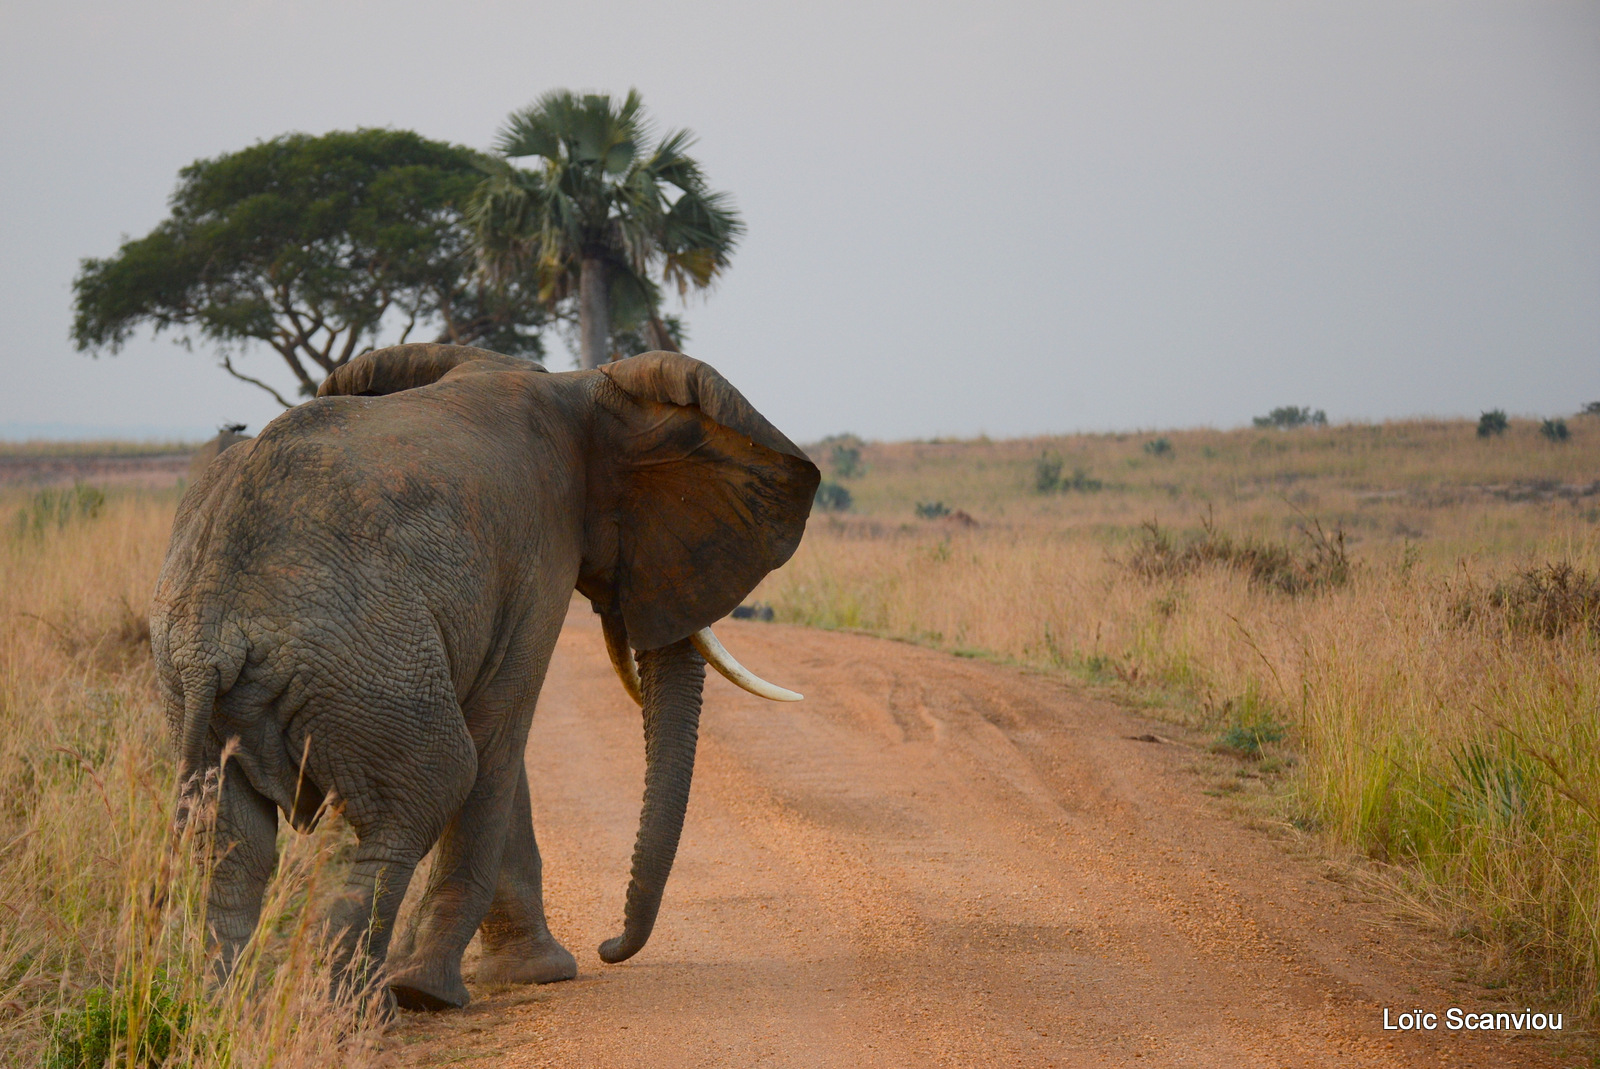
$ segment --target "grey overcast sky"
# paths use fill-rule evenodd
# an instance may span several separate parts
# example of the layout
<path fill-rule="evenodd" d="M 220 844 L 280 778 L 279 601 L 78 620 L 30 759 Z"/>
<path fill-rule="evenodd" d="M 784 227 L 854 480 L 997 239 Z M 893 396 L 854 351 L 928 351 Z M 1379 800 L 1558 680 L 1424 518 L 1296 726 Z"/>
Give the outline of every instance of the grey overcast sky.
<path fill-rule="evenodd" d="M 116 357 L 91 360 L 68 343 L 70 284 L 81 256 L 105 256 L 159 222 L 180 166 L 285 132 L 391 126 L 485 148 L 508 112 L 553 87 L 640 92 L 659 125 L 691 127 L 714 186 L 733 192 L 750 228 L 726 282 L 687 309 L 693 354 L 717 366 L 781 427 L 799 440 L 847 430 L 878 439 L 1239 424 L 1277 404 L 1322 406 L 1333 420 L 1478 413 L 1567 414 L 1600 395 L 1600 3 L 1590 0 L 1083 3 L 822 1 L 805 4 L 681 2 L 234 2 L 6 0 L 0 51 L 3 249 L 0 434 L 199 436 L 226 419 L 262 425 L 278 407 L 213 366 L 210 354 L 142 338 Z M 260 350 L 243 364 L 289 389 L 277 355 Z M 551 369 L 571 366 L 557 342 Z"/>

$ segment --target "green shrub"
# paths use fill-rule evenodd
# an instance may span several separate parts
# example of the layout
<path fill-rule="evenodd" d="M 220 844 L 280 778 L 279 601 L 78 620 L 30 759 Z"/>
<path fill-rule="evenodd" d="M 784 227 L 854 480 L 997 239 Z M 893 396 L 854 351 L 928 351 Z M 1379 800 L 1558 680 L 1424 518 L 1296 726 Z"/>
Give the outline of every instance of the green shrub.
<path fill-rule="evenodd" d="M 1450 785 L 1449 804 L 1457 823 L 1478 827 L 1506 828 L 1522 823 L 1528 811 L 1529 795 L 1539 780 L 1536 767 L 1509 743 L 1492 750 L 1475 741 L 1455 750 L 1451 757 L 1457 779 Z"/>
<path fill-rule="evenodd" d="M 1313 410 L 1308 407 L 1284 406 L 1273 409 L 1268 415 L 1253 418 L 1253 425 L 1260 428 L 1292 429 L 1308 425 L 1325 426 L 1327 422 L 1325 410 Z"/>
<path fill-rule="evenodd" d="M 1336 528 L 1330 536 L 1315 520 L 1298 528 L 1306 543 L 1298 552 L 1292 546 L 1249 537 L 1238 539 L 1217 529 L 1209 517 L 1202 521 L 1202 532 L 1179 547 L 1170 534 L 1153 521 L 1144 524 L 1145 538 L 1135 549 L 1127 564 L 1135 573 L 1150 579 L 1169 579 L 1186 575 L 1208 566 L 1226 567 L 1246 574 L 1252 582 L 1286 594 L 1295 595 L 1343 585 L 1349 578 L 1352 570 L 1342 529 Z"/>
<path fill-rule="evenodd" d="M 1101 490 L 1104 485 L 1102 481 L 1092 477 L 1082 467 L 1075 467 L 1069 477 L 1062 477 L 1063 462 L 1059 459 L 1045 456 L 1035 462 L 1035 477 L 1034 492 L 1042 494 L 1070 491 L 1090 492 Z"/>
<path fill-rule="evenodd" d="M 1086 470 L 1082 468 L 1074 468 L 1072 476 L 1062 482 L 1061 489 L 1083 492 L 1094 492 L 1103 489 L 1104 484 L 1101 480 L 1089 476 Z"/>
<path fill-rule="evenodd" d="M 61 530 L 74 521 L 94 519 L 100 515 L 106 500 L 104 492 L 96 487 L 82 483 L 75 483 L 71 489 L 46 489 L 38 491 L 17 515 L 17 527 L 19 534 L 43 535 L 48 529 Z"/>
<path fill-rule="evenodd" d="M 1168 438 L 1160 437 L 1144 443 L 1143 450 L 1146 454 L 1156 457 L 1162 457 L 1171 456 L 1174 452 L 1172 444 Z"/>
<path fill-rule="evenodd" d="M 832 449 L 830 463 L 836 478 L 857 478 L 865 474 L 865 469 L 861 462 L 860 447 L 837 443 Z"/>
<path fill-rule="evenodd" d="M 851 493 L 840 484 L 824 480 L 820 483 L 814 498 L 814 507 L 827 512 L 845 512 L 852 508 L 853 503 Z"/>
<path fill-rule="evenodd" d="M 1262 745 L 1281 741 L 1286 737 L 1283 726 L 1269 720 L 1248 724 L 1243 723 L 1231 725 L 1218 738 L 1216 747 L 1253 759 L 1261 757 Z"/>
<path fill-rule="evenodd" d="M 1600 635 L 1600 576 L 1575 567 L 1567 562 L 1554 562 L 1526 568 L 1488 588 L 1470 588 L 1456 601 L 1455 614 L 1464 624 L 1485 616 L 1501 620 L 1513 631 L 1555 638 L 1581 627 Z"/>
<path fill-rule="evenodd" d="M 1551 442 L 1562 442 L 1568 440 L 1570 432 L 1564 419 L 1557 418 L 1543 420 L 1540 430 L 1542 435 Z"/>
<path fill-rule="evenodd" d="M 1034 489 L 1036 493 L 1045 494 L 1055 492 L 1060 486 L 1061 481 L 1062 461 L 1056 458 L 1042 456 L 1035 462 L 1035 476 Z"/>
<path fill-rule="evenodd" d="M 865 444 L 863 440 L 850 432 L 826 436 L 814 446 L 808 447 L 807 451 L 820 467 L 826 462 L 836 478 L 856 478 L 865 474 L 866 470 L 861 461 L 861 452 Z"/>
<path fill-rule="evenodd" d="M 1275 717 L 1256 687 L 1250 685 L 1240 699 L 1227 699 L 1220 710 L 1228 719 L 1227 725 L 1211 746 L 1214 751 L 1229 753 L 1252 760 L 1259 760 L 1262 756 L 1263 746 L 1283 741 L 1286 737 L 1286 729 Z"/>
<path fill-rule="evenodd" d="M 915 505 L 915 513 L 918 518 L 929 520 L 938 519 L 949 515 L 951 510 L 941 501 L 927 503 L 919 502 Z"/>
<path fill-rule="evenodd" d="M 1501 435 L 1508 429 L 1508 419 L 1504 410 L 1496 409 L 1481 413 L 1476 433 L 1479 438 L 1486 438 Z"/>
<path fill-rule="evenodd" d="M 179 985 L 162 972 L 147 985 L 131 983 L 113 990 L 98 986 L 84 993 L 82 1006 L 59 1014 L 52 1029 L 45 1069 L 102 1069 L 116 1052 L 116 1064 L 135 1069 L 161 1069 L 198 1016 L 198 1003 L 192 998 L 184 998 Z"/>

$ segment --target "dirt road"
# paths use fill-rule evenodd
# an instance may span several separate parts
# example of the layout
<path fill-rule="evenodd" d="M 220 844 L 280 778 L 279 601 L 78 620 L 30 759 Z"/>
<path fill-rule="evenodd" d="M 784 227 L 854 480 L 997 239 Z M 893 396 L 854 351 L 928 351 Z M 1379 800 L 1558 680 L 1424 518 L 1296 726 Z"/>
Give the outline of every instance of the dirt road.
<path fill-rule="evenodd" d="M 642 783 L 641 722 L 611 672 L 593 616 L 573 611 L 534 723 L 528 758 L 553 931 L 580 957 L 578 980 L 539 988 L 475 989 L 474 1004 L 458 1014 L 407 1015 L 389 1037 L 397 1064 L 625 1066 L 1502 1066 L 1560 1064 L 1540 1041 L 1443 1030 L 1414 1036 L 1382 1030 L 1382 1010 L 1504 1009 L 1487 990 L 1452 978 L 1447 958 L 1423 936 L 1385 921 L 1382 909 L 1266 831 L 1249 828 L 1203 792 L 1229 769 L 1191 744 L 1130 738 L 1172 730 L 1084 696 L 1064 681 L 864 637 L 761 624 L 720 624 L 726 646 L 760 674 L 806 693 L 806 702 L 784 707 L 747 696 L 713 675 L 708 684 L 699 758 L 683 843 L 651 944 L 623 966 L 602 966 L 594 948 L 618 930 Z"/>

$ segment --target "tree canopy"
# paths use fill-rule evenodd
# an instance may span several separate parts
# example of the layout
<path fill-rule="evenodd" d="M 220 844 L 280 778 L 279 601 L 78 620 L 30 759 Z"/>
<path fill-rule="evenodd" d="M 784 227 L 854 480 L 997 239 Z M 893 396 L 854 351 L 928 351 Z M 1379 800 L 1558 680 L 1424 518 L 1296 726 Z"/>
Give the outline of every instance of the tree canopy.
<path fill-rule="evenodd" d="M 492 159 L 471 210 L 480 252 L 490 276 L 503 282 L 524 278 L 550 306 L 576 304 L 582 365 L 590 368 L 608 359 L 614 341 L 633 342 L 643 336 L 653 348 L 676 348 L 681 342 L 681 325 L 661 315 L 661 282 L 676 287 L 680 295 L 709 287 L 726 266 L 745 227 L 727 194 L 710 190 L 698 162 L 687 154 L 694 141 L 688 130 L 671 130 L 650 145 L 651 130 L 637 90 L 618 102 L 604 94 L 579 95 L 559 89 L 511 115 L 496 141 L 499 158 Z M 539 160 L 535 168 L 519 167 L 509 161 L 529 157 Z"/>
<path fill-rule="evenodd" d="M 185 167 L 170 202 L 171 215 L 145 237 L 127 241 L 108 259 L 84 259 L 74 285 L 73 339 L 80 350 L 116 352 L 141 325 L 216 346 L 228 371 L 290 403 L 267 383 L 236 370 L 231 357 L 248 342 L 263 341 L 278 353 L 293 373 L 302 396 L 313 396 L 320 379 L 374 342 L 387 325 L 405 341 L 418 326 L 434 327 L 439 341 L 482 346 L 513 355 L 538 355 L 547 314 L 535 289 L 511 277 L 484 282 L 465 211 L 484 177 L 483 158 L 471 149 L 429 140 L 407 130 L 363 129 L 317 136 L 289 134 Z"/>

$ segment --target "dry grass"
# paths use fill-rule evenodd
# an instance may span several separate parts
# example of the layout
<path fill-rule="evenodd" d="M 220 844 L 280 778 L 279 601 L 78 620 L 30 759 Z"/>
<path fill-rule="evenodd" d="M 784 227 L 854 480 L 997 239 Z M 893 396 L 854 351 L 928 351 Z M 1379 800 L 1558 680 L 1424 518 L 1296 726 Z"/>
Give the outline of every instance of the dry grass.
<path fill-rule="evenodd" d="M 308 927 L 306 903 L 325 896 L 343 842 L 337 829 L 287 842 L 262 929 L 230 988 L 208 995 L 198 912 L 206 874 L 187 861 L 192 844 L 172 841 L 173 769 L 148 649 L 147 602 L 165 546 L 174 500 L 170 493 L 114 497 L 92 509 L 49 512 L 49 522 L 35 523 L 36 496 L 0 498 L 0 601 L 0 853 L 0 1064 L 98 1068 L 103 1065 L 316 1066 L 365 1063 L 372 1044 L 371 1008 L 330 1001 L 320 933 Z"/>
<path fill-rule="evenodd" d="M 1481 948 L 1485 980 L 1514 982 L 1600 1016 L 1600 633 L 1594 624 L 1600 603 L 1600 421 L 1582 418 L 1566 443 L 1551 443 L 1520 421 L 1502 437 L 1483 442 L 1467 422 L 1164 434 L 1172 449 L 1145 450 L 1153 435 L 1086 436 L 1036 441 L 867 445 L 859 451 L 865 474 L 845 481 L 857 504 L 852 516 L 816 518 L 795 560 L 756 592 L 785 619 L 873 632 L 1081 675 L 1172 717 L 1216 732 L 1221 746 L 1258 758 L 1265 747 L 1294 765 L 1282 800 L 1286 817 L 1368 854 L 1394 884 Z M 1039 460 L 1101 483 L 1101 489 L 1037 493 Z M 978 528 L 916 520 L 914 505 L 935 500 L 974 515 Z"/>
<path fill-rule="evenodd" d="M 145 442 L 80 440 L 57 441 L 52 439 L 15 442 L 0 442 L 0 458 L 81 457 L 130 457 L 161 456 L 192 452 L 197 443 L 174 440 L 153 440 Z"/>
<path fill-rule="evenodd" d="M 756 593 L 789 619 L 876 632 L 1079 674 L 1201 727 L 1243 755 L 1299 759 L 1290 778 L 1289 815 L 1381 860 L 1412 900 L 1427 903 L 1483 947 L 1486 973 L 1566 994 L 1593 1013 L 1600 948 L 1600 643 L 1595 627 L 1600 420 L 1576 419 L 1568 442 L 1550 443 L 1519 421 L 1503 437 L 1481 442 L 1464 422 L 1165 435 L 1171 450 L 1145 451 L 1153 434 L 861 447 L 847 478 L 855 513 L 816 519 L 796 559 Z M 207 995 L 197 911 L 205 876 L 171 840 L 172 767 L 143 624 L 176 498 L 170 492 L 112 493 L 105 501 L 74 490 L 69 506 L 31 494 L 0 497 L 0 960 L 0 1064 L 102 1065 L 96 1035 L 110 1040 L 109 1065 L 157 1064 L 148 1047 L 166 1043 L 172 1064 L 318 1066 L 375 1061 L 370 1008 L 330 1002 L 319 936 L 306 921 L 331 890 L 348 834 L 333 820 L 312 837 L 286 836 L 263 927 L 232 989 Z M 979 526 L 915 518 L 915 505 L 937 502 L 977 518 Z M 1036 493 L 1040 458 L 1073 474 L 1058 493 Z"/>

